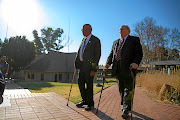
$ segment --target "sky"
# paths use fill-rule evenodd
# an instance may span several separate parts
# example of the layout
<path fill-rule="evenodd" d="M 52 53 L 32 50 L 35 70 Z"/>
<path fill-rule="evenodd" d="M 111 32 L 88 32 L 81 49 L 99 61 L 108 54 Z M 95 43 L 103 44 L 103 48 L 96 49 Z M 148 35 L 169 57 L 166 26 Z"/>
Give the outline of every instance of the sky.
<path fill-rule="evenodd" d="M 40 29 L 48 27 L 52 27 L 54 29 L 58 28 L 62 28 L 64 31 L 63 35 L 64 41 L 68 41 L 68 34 L 71 42 L 69 46 L 69 52 L 77 52 L 80 44 L 82 40 L 83 36 L 81 31 L 83 24 L 91 24 L 92 28 L 92 34 L 98 37 L 101 41 L 101 58 L 99 64 L 104 65 L 109 54 L 114 40 L 118 39 L 120 37 L 119 32 L 119 26 L 126 24 L 130 27 L 132 32 L 129 34 L 132 35 L 133 33 L 134 25 L 143 19 L 148 16 L 153 18 L 157 21 L 157 25 L 170 28 L 178 28 L 180 31 L 180 0 L 0 0 L 0 37 L 3 41 L 5 37 L 10 38 L 8 37 L 19 35 L 23 36 L 24 34 L 31 42 L 33 39 L 32 30 L 36 29 L 40 36 Z M 68 52 L 68 48 L 67 46 L 60 52 Z"/>

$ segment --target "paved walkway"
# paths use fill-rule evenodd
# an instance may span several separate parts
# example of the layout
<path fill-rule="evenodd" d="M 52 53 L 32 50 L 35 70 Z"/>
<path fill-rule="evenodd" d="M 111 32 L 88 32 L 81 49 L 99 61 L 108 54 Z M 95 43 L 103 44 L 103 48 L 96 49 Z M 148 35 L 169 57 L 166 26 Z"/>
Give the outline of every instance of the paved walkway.
<path fill-rule="evenodd" d="M 13 94 L 5 96 L 10 99 L 10 106 L 1 106 L 0 109 L 0 120 L 72 120 L 70 119 L 77 120 L 89 120 L 87 119 L 96 120 L 100 119 L 107 120 L 122 120 L 121 116 L 120 118 L 121 113 L 120 104 L 120 96 L 118 91 L 118 87 L 119 86 L 115 85 L 103 91 L 101 102 L 99 109 L 99 111 L 97 115 L 94 114 L 96 110 L 95 108 L 93 111 L 86 112 L 83 108 L 77 108 L 74 103 L 70 102 L 69 101 L 69 106 L 66 106 L 67 102 L 67 100 L 60 96 L 54 93 L 27 93 L 19 95 L 20 91 L 19 94 Z M 160 120 L 180 120 L 180 106 L 176 106 L 167 104 L 165 104 L 154 102 L 149 98 L 137 87 L 135 93 L 134 103 L 133 108 L 133 120 L 153 120 L 151 119 Z M 95 103 L 95 107 L 96 107 L 99 99 L 99 93 L 94 96 Z M 14 89 L 15 92 L 18 89 Z"/>
<path fill-rule="evenodd" d="M 133 120 L 153 120 L 151 119 L 160 120 L 180 120 L 180 106 L 178 106 L 167 104 L 160 103 L 152 101 L 152 100 L 143 93 L 140 89 L 141 88 L 136 87 L 135 92 L 134 102 L 133 109 Z M 98 115 L 99 118 L 106 120 L 111 120 L 115 119 L 119 120 L 123 118 L 121 118 L 122 111 L 121 113 L 120 97 L 117 84 L 103 91 L 103 93 L 100 106 L 99 108 L 100 112 Z M 97 102 L 99 98 L 99 94 L 94 95 L 95 102 L 97 107 Z"/>
<path fill-rule="evenodd" d="M 11 80 L 8 80 L 6 83 L 5 89 L 24 89 L 22 87 L 15 83 Z"/>
<path fill-rule="evenodd" d="M 0 107 L 0 120 L 86 120 L 90 119 L 95 120 L 97 120 L 100 119 L 91 112 L 88 112 L 80 110 L 76 111 L 75 104 L 70 102 L 69 103 L 69 107 L 65 105 L 67 104 L 67 100 L 60 96 L 54 93 L 33 93 L 26 96 L 21 96 L 21 98 L 16 98 L 14 97 L 10 99 L 11 105 L 12 106 L 4 107 Z M 85 114 L 86 114 L 86 116 L 82 115 Z"/>
<path fill-rule="evenodd" d="M 32 94 L 31 93 L 28 89 L 24 89 L 18 85 L 16 84 L 12 81 L 8 81 L 6 84 L 4 94 L 3 96 L 4 100 L 4 101 L 1 105 L 0 103 L 0 107 L 6 107 L 11 106 L 11 104 L 10 99 L 13 98 L 21 98 L 21 96 L 27 96 L 28 94 Z"/>

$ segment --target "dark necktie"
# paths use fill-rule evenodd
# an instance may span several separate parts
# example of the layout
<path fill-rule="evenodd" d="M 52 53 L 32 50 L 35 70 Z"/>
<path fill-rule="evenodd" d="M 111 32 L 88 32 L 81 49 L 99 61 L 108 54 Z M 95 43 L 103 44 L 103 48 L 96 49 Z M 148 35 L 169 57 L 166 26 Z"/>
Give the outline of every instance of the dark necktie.
<path fill-rule="evenodd" d="M 115 58 L 118 62 L 121 58 L 121 49 L 124 42 L 124 38 L 123 40 L 121 40 L 116 54 Z"/>

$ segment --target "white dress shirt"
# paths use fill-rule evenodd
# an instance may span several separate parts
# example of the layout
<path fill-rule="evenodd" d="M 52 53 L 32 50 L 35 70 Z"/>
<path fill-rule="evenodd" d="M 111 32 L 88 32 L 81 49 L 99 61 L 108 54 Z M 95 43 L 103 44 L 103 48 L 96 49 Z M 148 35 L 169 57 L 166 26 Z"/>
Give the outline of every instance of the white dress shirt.
<path fill-rule="evenodd" d="M 126 40 L 129 35 L 128 35 L 125 37 L 124 38 L 123 45 L 121 46 L 121 50 Z M 123 39 L 123 38 L 120 38 L 119 43 L 119 47 L 120 45 L 120 44 Z"/>
<path fill-rule="evenodd" d="M 84 53 L 83 49 L 84 43 L 85 43 L 84 51 L 86 47 L 86 46 L 90 39 L 92 35 L 91 33 L 89 36 L 85 37 L 84 38 L 82 42 L 82 44 L 80 50 L 80 61 L 83 61 L 83 51 Z M 85 42 L 83 41 L 86 40 Z"/>

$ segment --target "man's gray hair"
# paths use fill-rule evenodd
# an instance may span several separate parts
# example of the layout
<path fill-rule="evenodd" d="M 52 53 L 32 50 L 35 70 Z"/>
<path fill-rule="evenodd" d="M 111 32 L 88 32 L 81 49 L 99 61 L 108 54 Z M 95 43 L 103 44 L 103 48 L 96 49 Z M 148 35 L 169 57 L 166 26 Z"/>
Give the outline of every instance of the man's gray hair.
<path fill-rule="evenodd" d="M 119 28 L 124 27 L 126 27 L 127 31 L 128 29 L 130 34 L 130 27 L 129 26 L 125 24 L 126 25 L 123 25 Z"/>

